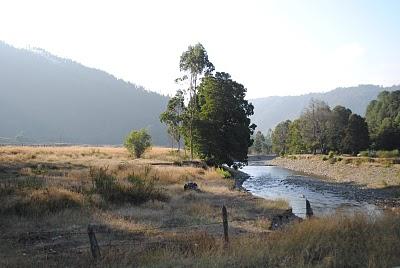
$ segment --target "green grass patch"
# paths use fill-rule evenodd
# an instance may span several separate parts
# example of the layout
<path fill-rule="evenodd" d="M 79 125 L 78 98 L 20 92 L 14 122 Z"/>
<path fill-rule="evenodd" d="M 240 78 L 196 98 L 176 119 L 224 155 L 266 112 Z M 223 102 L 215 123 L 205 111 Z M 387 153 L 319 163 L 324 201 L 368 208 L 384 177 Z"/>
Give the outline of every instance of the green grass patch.
<path fill-rule="evenodd" d="M 222 168 L 216 168 L 216 172 L 224 178 L 231 178 L 232 176 L 230 172 L 226 170 L 225 170 Z"/>
<path fill-rule="evenodd" d="M 397 150 L 387 151 L 382 151 L 384 150 L 378 151 L 376 152 L 376 156 L 380 158 L 393 158 L 398 157 L 400 156 L 399 154 L 399 150 L 395 149 Z"/>

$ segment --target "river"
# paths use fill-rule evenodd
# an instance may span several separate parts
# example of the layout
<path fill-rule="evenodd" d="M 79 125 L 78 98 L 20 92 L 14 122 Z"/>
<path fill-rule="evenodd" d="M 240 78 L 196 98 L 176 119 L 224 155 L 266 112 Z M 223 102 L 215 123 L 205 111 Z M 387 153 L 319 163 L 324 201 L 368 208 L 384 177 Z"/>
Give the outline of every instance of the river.
<path fill-rule="evenodd" d="M 354 189 L 346 185 L 326 182 L 314 177 L 303 175 L 290 170 L 274 166 L 250 165 L 243 167 L 242 171 L 246 173 L 251 177 L 242 184 L 244 188 L 256 196 L 268 199 L 283 199 L 287 201 L 292 208 L 293 213 L 297 216 L 305 218 L 306 206 L 305 199 L 309 199 L 315 216 L 322 216 L 332 214 L 337 212 L 346 214 L 358 212 L 370 215 L 376 215 L 380 213 L 378 207 L 367 202 L 358 201 L 349 194 Z"/>

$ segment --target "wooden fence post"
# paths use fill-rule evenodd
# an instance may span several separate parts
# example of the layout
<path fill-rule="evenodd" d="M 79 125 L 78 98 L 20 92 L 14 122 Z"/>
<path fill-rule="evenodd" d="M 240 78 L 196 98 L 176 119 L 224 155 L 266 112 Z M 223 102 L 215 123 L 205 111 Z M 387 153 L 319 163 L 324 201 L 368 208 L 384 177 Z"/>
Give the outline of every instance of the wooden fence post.
<path fill-rule="evenodd" d="M 308 219 L 312 217 L 313 215 L 313 210 L 312 210 L 310 202 L 306 199 L 306 216 Z"/>
<path fill-rule="evenodd" d="M 93 225 L 89 224 L 88 227 L 88 233 L 90 244 L 91 251 L 92 255 L 95 260 L 99 257 L 101 256 L 100 253 L 100 249 L 98 245 L 97 241 L 93 227 Z"/>
<path fill-rule="evenodd" d="M 222 211 L 223 226 L 224 232 L 224 240 L 225 244 L 227 244 L 229 243 L 228 228 L 228 216 L 226 207 L 223 204 Z"/>

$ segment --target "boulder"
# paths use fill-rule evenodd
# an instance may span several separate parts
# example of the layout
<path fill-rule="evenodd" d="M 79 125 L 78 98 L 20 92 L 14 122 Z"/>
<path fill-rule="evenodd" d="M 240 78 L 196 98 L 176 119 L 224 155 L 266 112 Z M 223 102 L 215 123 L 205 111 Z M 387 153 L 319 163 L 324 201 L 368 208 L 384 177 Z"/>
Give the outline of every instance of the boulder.
<path fill-rule="evenodd" d="M 199 189 L 197 183 L 193 182 L 189 182 L 185 184 L 184 187 L 185 192 L 186 190 L 190 190 L 199 191 Z"/>

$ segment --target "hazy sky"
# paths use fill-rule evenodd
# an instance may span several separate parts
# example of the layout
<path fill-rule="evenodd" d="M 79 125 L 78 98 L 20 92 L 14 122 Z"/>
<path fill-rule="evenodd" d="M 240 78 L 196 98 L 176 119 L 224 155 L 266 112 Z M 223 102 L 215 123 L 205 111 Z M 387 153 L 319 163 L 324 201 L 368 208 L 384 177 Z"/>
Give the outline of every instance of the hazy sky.
<path fill-rule="evenodd" d="M 102 69 L 120 78 L 142 85 L 148 89 L 167 94 L 173 93 L 177 88 L 174 79 L 179 76 L 179 57 L 188 45 L 200 42 L 204 45 L 217 70 L 230 73 L 234 79 L 245 85 L 251 98 L 274 95 L 296 95 L 314 91 L 325 91 L 336 87 L 371 83 L 381 85 L 400 84 L 400 1 L 378 0 L 323 0 L 229 1 L 205 0 L 197 1 L 181 0 L 104 1 L 98 0 L 36 1 L 2 0 L 0 4 L 0 39 L 17 47 L 40 47 L 56 55 L 69 58 L 88 66 Z"/>

